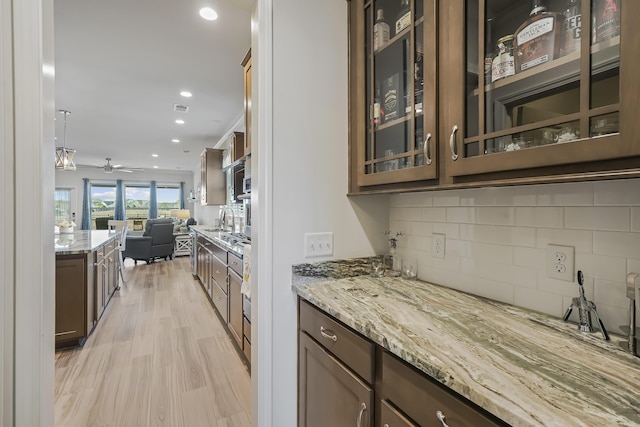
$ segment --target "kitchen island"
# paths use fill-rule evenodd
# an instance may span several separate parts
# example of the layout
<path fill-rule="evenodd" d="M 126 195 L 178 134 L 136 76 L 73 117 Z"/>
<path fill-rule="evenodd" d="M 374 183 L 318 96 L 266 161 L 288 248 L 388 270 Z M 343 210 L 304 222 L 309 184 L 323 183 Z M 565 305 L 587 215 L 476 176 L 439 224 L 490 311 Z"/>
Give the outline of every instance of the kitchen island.
<path fill-rule="evenodd" d="M 367 262 L 360 259 L 353 263 L 353 269 L 348 268 L 349 261 L 337 263 L 344 274 L 356 277 L 338 278 L 334 269 L 321 262 L 316 269 L 312 263 L 293 267 L 293 288 L 298 296 L 375 344 L 379 351 L 374 354 L 376 358 L 396 358 L 426 377 L 506 423 L 515 426 L 598 426 L 603 425 L 640 426 L 640 359 L 623 351 L 618 344 L 623 338 L 611 334 L 611 341 L 604 341 L 599 333 L 580 333 L 574 324 L 539 313 L 478 297 L 447 288 L 416 280 L 356 275 Z"/>
<path fill-rule="evenodd" d="M 117 273 L 118 239 L 121 234 L 103 230 L 93 230 L 59 234 L 55 234 L 56 272 L 56 311 L 55 342 L 57 348 L 80 344 L 83 344 L 97 323 L 117 286 L 118 277 Z"/>

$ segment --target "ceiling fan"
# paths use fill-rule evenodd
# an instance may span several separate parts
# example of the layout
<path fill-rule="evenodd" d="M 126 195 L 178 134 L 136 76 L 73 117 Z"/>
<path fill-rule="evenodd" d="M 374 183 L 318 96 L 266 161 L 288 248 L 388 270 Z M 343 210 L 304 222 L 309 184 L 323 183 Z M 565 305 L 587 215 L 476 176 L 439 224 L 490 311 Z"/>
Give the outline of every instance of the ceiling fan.
<path fill-rule="evenodd" d="M 122 165 L 112 165 L 111 162 L 111 158 L 107 157 L 106 159 L 107 163 L 103 166 L 99 166 L 97 167 L 103 169 L 105 173 L 112 173 L 115 171 L 131 173 L 135 171 L 139 171 L 144 169 L 140 168 L 136 168 L 126 167 Z"/>

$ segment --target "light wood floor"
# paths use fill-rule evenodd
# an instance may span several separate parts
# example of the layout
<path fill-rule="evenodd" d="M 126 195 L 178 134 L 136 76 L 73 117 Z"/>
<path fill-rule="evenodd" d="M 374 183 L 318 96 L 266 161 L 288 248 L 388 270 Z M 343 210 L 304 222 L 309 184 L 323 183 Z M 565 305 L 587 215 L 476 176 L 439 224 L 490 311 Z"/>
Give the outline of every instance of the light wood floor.
<path fill-rule="evenodd" d="M 171 261 L 161 261 L 148 265 L 141 263 L 134 267 L 128 259 L 126 270 L 127 282 L 114 295 L 98 325 L 83 347 L 57 352 L 55 364 L 55 421 L 57 427 L 90 426 L 154 426 L 189 427 L 204 426 L 223 427 L 250 426 L 250 376 L 197 280 L 192 276 L 188 257 L 179 257 Z"/>

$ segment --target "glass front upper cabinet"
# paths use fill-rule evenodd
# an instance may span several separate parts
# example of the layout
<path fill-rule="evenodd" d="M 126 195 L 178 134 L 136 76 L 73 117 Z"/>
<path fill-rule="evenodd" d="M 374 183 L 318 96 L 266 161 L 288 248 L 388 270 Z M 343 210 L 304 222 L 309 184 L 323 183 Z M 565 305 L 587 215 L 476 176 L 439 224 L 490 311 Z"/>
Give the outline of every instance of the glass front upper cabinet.
<path fill-rule="evenodd" d="M 621 47 L 629 52 L 632 39 L 637 42 L 638 37 L 629 35 L 629 46 L 621 42 L 621 35 L 636 29 L 623 27 L 625 13 L 638 14 L 637 0 L 467 0 L 461 2 L 457 12 L 464 27 L 460 57 L 464 64 L 464 75 L 458 74 L 464 82 L 464 102 L 447 125 L 450 152 L 447 163 L 447 175 L 458 176 L 536 167 L 543 167 L 618 158 L 638 152 L 637 144 L 621 138 L 621 116 L 625 103 L 632 106 L 637 97 L 637 81 L 628 82 L 632 93 L 625 94 L 621 78 Z M 638 66 L 638 51 L 625 56 L 627 70 Z"/>
<path fill-rule="evenodd" d="M 359 56 L 363 66 L 363 79 L 353 83 L 359 86 L 358 101 L 366 115 L 357 124 L 360 128 L 358 134 L 357 175 L 358 185 L 368 185 L 421 180 L 435 178 L 437 173 L 435 157 L 436 151 L 436 63 L 435 58 L 437 37 L 435 0 L 383 0 L 365 1 L 359 0 L 356 26 L 361 29 L 362 43 L 358 49 L 363 49 Z"/>

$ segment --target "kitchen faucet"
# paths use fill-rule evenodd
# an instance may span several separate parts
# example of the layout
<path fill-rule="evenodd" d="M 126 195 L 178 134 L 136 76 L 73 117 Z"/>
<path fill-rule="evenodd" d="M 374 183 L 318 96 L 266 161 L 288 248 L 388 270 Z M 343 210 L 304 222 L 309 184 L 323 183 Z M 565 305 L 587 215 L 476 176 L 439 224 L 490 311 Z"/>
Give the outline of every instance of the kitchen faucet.
<path fill-rule="evenodd" d="M 227 231 L 227 227 L 229 224 L 227 215 L 227 211 L 231 213 L 231 222 L 230 220 L 231 228 L 231 232 L 233 232 L 235 228 L 235 215 L 233 209 L 227 206 L 226 206 L 221 209 L 220 216 L 220 227 L 222 231 Z"/>
<path fill-rule="evenodd" d="M 640 287 L 640 274 L 636 273 L 629 273 L 626 280 L 627 288 L 627 296 L 630 300 L 629 313 L 629 331 L 626 343 L 621 341 L 621 345 L 633 355 L 639 357 L 638 348 L 638 340 L 636 336 L 636 289 Z"/>
<path fill-rule="evenodd" d="M 578 329 L 583 332 L 592 332 L 594 331 L 592 323 L 591 315 L 594 315 L 598 323 L 604 339 L 609 341 L 609 336 L 596 310 L 596 306 L 593 302 L 586 299 L 583 284 L 584 286 L 584 275 L 580 269 L 577 273 L 577 278 L 579 286 L 579 297 L 574 297 L 563 318 L 564 321 L 567 321 L 574 307 L 578 309 L 579 319 Z"/>

